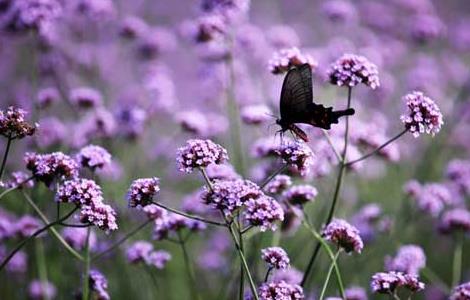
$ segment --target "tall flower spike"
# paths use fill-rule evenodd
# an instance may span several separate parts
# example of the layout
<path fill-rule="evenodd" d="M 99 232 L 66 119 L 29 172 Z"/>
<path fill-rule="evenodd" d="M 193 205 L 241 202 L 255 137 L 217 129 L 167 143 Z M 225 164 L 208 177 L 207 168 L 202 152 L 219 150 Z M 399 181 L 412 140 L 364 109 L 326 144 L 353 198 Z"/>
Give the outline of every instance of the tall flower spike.
<path fill-rule="evenodd" d="M 333 85 L 352 87 L 362 83 L 371 88 L 371 89 L 375 89 L 380 86 L 377 66 L 369 61 L 368 59 L 362 56 L 351 54 L 345 54 L 331 65 L 328 71 L 329 80 Z"/>
<path fill-rule="evenodd" d="M 405 128 L 409 130 L 415 138 L 421 134 L 425 133 L 430 134 L 433 136 L 439 132 L 444 123 L 442 114 L 439 108 L 433 100 L 422 93 L 423 92 L 415 91 L 404 96 L 403 100 L 406 101 L 407 111 L 401 117 L 401 121 L 405 124 Z"/>

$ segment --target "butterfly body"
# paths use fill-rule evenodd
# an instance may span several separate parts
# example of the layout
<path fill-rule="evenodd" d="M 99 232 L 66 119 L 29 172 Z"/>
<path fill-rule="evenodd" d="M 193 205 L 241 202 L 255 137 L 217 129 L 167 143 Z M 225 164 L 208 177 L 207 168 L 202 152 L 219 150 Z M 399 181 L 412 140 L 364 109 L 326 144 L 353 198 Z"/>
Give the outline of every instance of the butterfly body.
<path fill-rule="evenodd" d="M 295 124 L 301 123 L 325 129 L 330 129 L 332 124 L 337 124 L 340 117 L 354 114 L 354 109 L 350 109 L 334 111 L 332 107 L 325 107 L 320 104 L 315 104 L 313 101 L 312 76 L 311 69 L 309 64 L 305 64 L 298 67 L 295 67 L 289 70 L 284 80 L 281 93 L 280 106 L 280 119 L 276 120 L 276 123 L 281 126 L 281 132 L 290 131 L 296 136 L 305 141 L 309 141 L 306 133 Z"/>

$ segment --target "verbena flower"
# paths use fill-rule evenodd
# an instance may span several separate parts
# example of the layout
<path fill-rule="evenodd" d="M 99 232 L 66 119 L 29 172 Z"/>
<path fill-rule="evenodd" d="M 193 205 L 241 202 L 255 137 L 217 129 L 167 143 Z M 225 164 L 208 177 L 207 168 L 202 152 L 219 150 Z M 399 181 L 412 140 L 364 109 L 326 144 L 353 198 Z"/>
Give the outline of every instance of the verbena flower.
<path fill-rule="evenodd" d="M 28 269 L 28 255 L 23 251 L 21 250 L 16 253 L 15 254 L 7 264 L 5 267 L 7 272 L 11 273 L 14 275 L 24 275 Z M 7 251 L 5 247 L 0 247 L 0 260 L 4 260 L 5 259 L 7 255 Z"/>
<path fill-rule="evenodd" d="M 261 258 L 267 263 L 269 268 L 280 269 L 287 269 L 290 265 L 290 261 L 288 256 L 284 249 L 280 247 L 267 247 L 269 248 L 262 249 L 261 252 L 262 253 Z"/>
<path fill-rule="evenodd" d="M 97 169 L 101 169 L 110 164 L 111 162 L 111 154 L 105 149 L 99 146 L 93 145 L 89 145 L 82 148 L 77 155 L 76 158 L 79 164 L 83 167 L 87 167 L 93 171 Z"/>
<path fill-rule="evenodd" d="M 144 207 L 148 205 L 153 201 L 153 197 L 160 191 L 159 180 L 156 176 L 151 178 L 142 178 L 134 180 L 131 185 L 127 193 L 127 197 L 128 203 L 130 207 L 139 207 L 143 206 Z"/>
<path fill-rule="evenodd" d="M 345 23 L 349 22 L 353 20 L 357 17 L 357 13 L 356 8 L 354 5 L 347 1 L 339 0 L 335 0 L 333 1 L 329 1 L 324 3 L 321 8 L 323 14 L 331 21 L 337 23 Z"/>
<path fill-rule="evenodd" d="M 439 228 L 443 233 L 451 233 L 457 231 L 461 231 L 465 233 L 470 233 L 470 213 L 467 209 L 459 208 L 455 208 L 445 212 L 441 217 L 440 221 Z"/>
<path fill-rule="evenodd" d="M 256 140 L 252 146 L 251 149 L 251 155 L 256 158 L 259 158 L 274 157 L 278 155 L 278 150 L 280 146 L 276 140 L 272 138 L 261 138 L 257 140 Z"/>
<path fill-rule="evenodd" d="M 470 161 L 468 160 L 454 159 L 449 162 L 446 169 L 446 177 L 450 180 L 457 185 L 460 191 L 465 194 L 470 195 Z"/>
<path fill-rule="evenodd" d="M 126 252 L 126 256 L 127 260 L 131 263 L 135 263 L 146 262 L 150 254 L 154 249 L 152 243 L 145 241 L 137 241 L 127 248 Z"/>
<path fill-rule="evenodd" d="M 282 195 L 283 200 L 295 205 L 302 205 L 308 202 L 313 202 L 318 193 L 317 189 L 314 187 L 310 185 L 294 185 L 285 191 Z"/>
<path fill-rule="evenodd" d="M 184 22 L 181 27 L 182 34 L 191 41 L 201 43 L 209 42 L 216 39 L 223 37 L 227 29 L 227 23 L 224 17 L 219 14 L 209 14 L 207 15 L 203 15 L 194 20 Z"/>
<path fill-rule="evenodd" d="M 78 251 L 80 251 L 84 249 L 86 245 L 87 241 L 88 229 L 86 228 L 77 228 L 70 227 L 62 229 L 62 236 L 67 243 L 73 248 Z M 88 240 L 88 244 L 90 251 L 94 251 L 97 246 L 97 239 L 96 235 L 94 231 L 90 231 Z"/>
<path fill-rule="evenodd" d="M 100 186 L 96 184 L 93 180 L 80 178 L 80 179 L 69 180 L 60 185 L 55 196 L 55 201 L 63 203 L 73 203 L 78 206 L 85 205 L 98 204 L 103 201 L 103 194 Z"/>
<path fill-rule="evenodd" d="M 303 273 L 295 268 L 293 267 L 288 268 L 290 269 L 285 269 L 277 270 L 273 275 L 271 278 L 271 282 L 279 282 L 283 281 L 290 284 L 296 285 L 300 285 L 301 282 L 303 277 Z"/>
<path fill-rule="evenodd" d="M 195 232 L 200 231 L 206 229 L 206 224 L 202 222 L 184 217 L 173 213 L 169 213 L 168 215 L 158 219 L 156 219 L 154 225 L 153 238 L 157 240 L 162 240 L 168 237 L 172 233 L 177 233 L 184 229 Z"/>
<path fill-rule="evenodd" d="M 389 294 L 395 292 L 396 289 L 403 287 L 411 291 L 411 292 L 415 292 L 423 290 L 425 286 L 424 283 L 420 282 L 417 276 L 392 271 L 387 273 L 383 272 L 377 273 L 372 276 L 371 283 L 371 290 L 375 293 Z"/>
<path fill-rule="evenodd" d="M 57 291 L 55 286 L 50 282 L 49 281 L 33 280 L 29 285 L 28 290 L 28 294 L 31 299 L 36 300 L 49 299 L 53 299 L 56 297 Z"/>
<path fill-rule="evenodd" d="M 7 13 L 10 17 L 8 21 L 7 28 L 14 32 L 20 32 L 31 29 L 41 32 L 48 29 L 47 28 L 50 24 L 62 14 L 62 5 L 60 1 L 54 0 L 24 0 L 20 1 L 16 1 L 10 5 Z"/>
<path fill-rule="evenodd" d="M 283 160 L 287 164 L 295 166 L 298 170 L 302 176 L 308 174 L 314 162 L 314 155 L 311 149 L 304 143 L 294 142 L 292 143 L 286 143 L 280 146 L 276 151 L 276 152 Z"/>
<path fill-rule="evenodd" d="M 305 299 L 302 287 L 298 285 L 286 283 L 285 281 L 280 281 L 278 282 L 263 283 L 259 288 L 258 292 L 260 300 L 276 300 L 281 299 L 296 300 Z M 248 299 L 253 299 L 252 297 Z"/>
<path fill-rule="evenodd" d="M 422 93 L 423 92 L 415 91 L 404 96 L 403 100 L 406 101 L 407 111 L 401 117 L 401 121 L 405 124 L 405 128 L 409 130 L 415 138 L 421 134 L 425 133 L 430 134 L 433 136 L 439 132 L 443 124 L 443 117 L 439 108 L 433 100 Z"/>
<path fill-rule="evenodd" d="M 363 246 L 363 242 L 361 238 L 357 229 L 344 220 L 340 219 L 333 219 L 323 230 L 322 234 L 325 238 L 327 240 L 335 244 L 339 247 L 341 247 L 348 253 L 354 251 L 358 253 L 362 252 Z"/>
<path fill-rule="evenodd" d="M 146 214 L 148 218 L 153 220 L 166 217 L 167 213 L 168 212 L 164 209 L 160 207 L 155 204 L 151 204 L 144 206 L 142 210 Z"/>
<path fill-rule="evenodd" d="M 277 175 L 264 187 L 265 191 L 266 191 L 271 194 L 277 194 L 281 193 L 285 190 L 292 185 L 292 180 L 290 176 L 280 174 L 282 175 Z"/>
<path fill-rule="evenodd" d="M 116 213 L 112 207 L 106 204 L 102 203 L 92 203 L 89 205 L 82 205 L 80 209 L 80 222 L 87 224 L 92 224 L 97 227 L 103 230 L 107 233 L 118 229 L 118 226 L 116 222 Z"/>
<path fill-rule="evenodd" d="M 345 54 L 331 65 L 328 71 L 329 81 L 333 84 L 339 86 L 346 86 L 350 88 L 362 83 L 371 88 L 371 89 L 375 89 L 380 86 L 377 66 L 369 61 L 368 59 L 362 56 L 351 54 Z"/>
<path fill-rule="evenodd" d="M 171 254 L 166 251 L 160 250 L 156 251 L 154 251 L 150 253 L 147 259 L 147 263 L 148 265 L 156 267 L 158 269 L 163 269 L 168 261 L 171 259 Z"/>
<path fill-rule="evenodd" d="M 208 166 L 207 166 L 206 170 L 207 176 L 208 176 L 210 180 L 233 180 L 240 179 L 241 177 L 235 170 L 233 166 L 229 164 L 212 164 Z"/>
<path fill-rule="evenodd" d="M 23 238 L 30 237 L 31 235 L 42 227 L 42 224 L 40 220 L 30 215 L 23 215 L 23 216 L 16 220 L 12 225 L 14 226 L 14 230 L 15 234 Z"/>
<path fill-rule="evenodd" d="M 470 282 L 466 282 L 453 288 L 449 300 L 466 300 L 470 299 Z"/>
<path fill-rule="evenodd" d="M 439 183 L 430 183 L 422 185 L 415 181 L 411 181 L 406 185 L 405 190 L 416 202 L 420 210 L 424 212 L 428 213 L 432 216 L 437 216 L 444 209 L 446 205 L 452 204 L 452 195 L 450 191 L 446 185 Z"/>
<path fill-rule="evenodd" d="M 307 63 L 311 66 L 312 70 L 316 68 L 318 64 L 311 56 L 303 54 L 301 52 L 297 47 L 288 48 L 282 49 L 275 53 L 271 59 L 268 63 L 269 67 L 269 71 L 274 74 L 282 74 L 288 71 L 292 67 L 296 66 L 300 66 Z"/>
<path fill-rule="evenodd" d="M 427 43 L 437 39 L 442 36 L 445 32 L 445 26 L 439 18 L 435 15 L 429 14 L 424 14 L 422 13 L 410 18 L 411 23 L 410 26 L 410 35 L 412 39 L 418 43 Z"/>
<path fill-rule="evenodd" d="M 107 290 L 108 290 L 108 282 L 106 278 L 102 273 L 95 269 L 92 269 L 89 274 L 89 279 L 90 291 L 94 296 L 91 297 L 96 297 L 96 299 L 103 300 L 107 300 L 111 299 Z"/>
<path fill-rule="evenodd" d="M 58 180 L 66 178 L 74 178 L 78 176 L 79 167 L 75 160 L 61 152 L 55 152 L 47 154 L 40 154 L 27 152 L 24 157 L 27 169 L 30 170 L 36 179 L 43 182 L 48 186 L 55 180 Z"/>
<path fill-rule="evenodd" d="M 41 148 L 46 148 L 63 143 L 66 141 L 68 130 L 66 126 L 62 121 L 55 117 L 45 117 L 38 122 L 42 125 L 37 129 L 37 133 L 35 136 L 35 141 L 37 145 Z"/>
<path fill-rule="evenodd" d="M 364 288 L 357 286 L 351 286 L 345 290 L 345 296 L 346 300 L 366 300 L 368 299 L 367 294 Z"/>
<path fill-rule="evenodd" d="M 33 180 L 26 180 L 31 177 L 26 173 L 21 171 L 17 171 L 12 173 L 11 174 L 11 179 L 8 180 L 2 183 L 4 187 L 9 188 L 17 187 L 20 189 L 27 188 L 31 188 L 35 185 Z"/>
<path fill-rule="evenodd" d="M 265 105 L 261 104 L 256 104 L 258 105 L 249 105 L 245 106 L 242 108 L 240 113 L 242 120 L 245 124 L 252 125 L 257 125 L 265 123 L 271 119 L 271 115 L 272 113 L 269 107 Z"/>
<path fill-rule="evenodd" d="M 76 88 L 71 90 L 69 97 L 71 102 L 75 105 L 80 108 L 91 108 L 99 106 L 102 104 L 102 97 L 101 93 L 97 90 L 92 88 L 86 87 Z"/>
<path fill-rule="evenodd" d="M 228 158 L 227 151 L 221 146 L 209 140 L 192 139 L 187 141 L 185 146 L 178 148 L 177 155 L 177 162 L 179 166 L 179 170 L 183 172 L 190 173 L 196 168 L 206 167 L 211 164 L 220 164 L 229 159 Z"/>
<path fill-rule="evenodd" d="M 48 87 L 46 88 L 40 89 L 37 94 L 36 105 L 38 108 L 45 109 L 58 102 L 60 98 L 60 94 L 58 90 L 56 88 L 52 87 Z"/>
<path fill-rule="evenodd" d="M 385 257 L 385 266 L 387 271 L 394 271 L 401 272 L 414 275 L 418 275 L 420 270 L 426 266 L 426 258 L 425 254 L 423 250 L 420 246 L 414 245 L 405 245 L 400 247 L 395 257 Z"/>
<path fill-rule="evenodd" d="M 36 130 L 36 126 L 29 124 L 25 119 L 26 115 L 26 111 L 22 109 L 10 106 L 6 111 L 0 110 L 0 134 L 8 138 L 13 139 L 20 139 L 34 134 Z"/>
<path fill-rule="evenodd" d="M 261 231 L 266 231 L 264 230 L 271 229 L 272 231 L 276 230 L 276 222 L 283 221 L 284 219 L 284 212 L 281 206 L 277 201 L 270 197 L 264 195 L 256 200 L 252 199 L 246 202 L 246 209 L 244 212 L 244 218 L 250 225 L 255 226 L 259 226 Z"/>
<path fill-rule="evenodd" d="M 144 133 L 146 122 L 148 119 L 148 111 L 134 105 L 132 106 L 124 106 L 118 109 L 115 115 L 115 117 L 118 122 L 118 130 L 119 135 L 123 136 L 129 139 L 135 139 L 139 137 Z"/>

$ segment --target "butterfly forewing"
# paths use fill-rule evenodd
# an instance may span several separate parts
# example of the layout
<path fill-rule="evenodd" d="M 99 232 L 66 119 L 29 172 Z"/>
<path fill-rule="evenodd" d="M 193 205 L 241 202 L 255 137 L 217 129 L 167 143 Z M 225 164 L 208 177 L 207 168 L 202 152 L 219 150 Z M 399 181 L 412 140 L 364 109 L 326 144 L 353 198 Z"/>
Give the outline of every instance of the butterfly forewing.
<path fill-rule="evenodd" d="M 307 113 L 313 100 L 312 81 L 312 76 L 311 69 L 309 64 L 304 64 L 304 65 L 290 69 L 285 78 L 282 88 L 281 94 L 280 109 L 281 119 L 287 122 L 294 123 L 299 122 L 299 118 L 304 119 L 303 115 Z"/>

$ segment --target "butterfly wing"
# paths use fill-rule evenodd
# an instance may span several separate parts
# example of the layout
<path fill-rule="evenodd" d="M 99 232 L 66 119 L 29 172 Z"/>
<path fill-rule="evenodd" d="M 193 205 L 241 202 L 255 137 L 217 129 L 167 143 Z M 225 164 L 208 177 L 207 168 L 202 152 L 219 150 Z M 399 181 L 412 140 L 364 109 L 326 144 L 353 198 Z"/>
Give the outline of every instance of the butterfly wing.
<path fill-rule="evenodd" d="M 286 123 L 298 123 L 300 118 L 307 113 L 313 100 L 312 81 L 312 74 L 310 64 L 304 64 L 298 67 L 295 67 L 289 70 L 284 80 L 281 92 L 280 109 L 281 119 Z"/>
<path fill-rule="evenodd" d="M 330 129 L 332 124 L 337 124 L 340 117 L 352 115 L 356 112 L 351 108 L 345 110 L 341 110 L 333 111 L 333 107 L 325 107 L 320 104 L 311 103 L 308 108 L 308 112 L 302 115 L 299 119 L 298 123 L 303 123 L 311 125 L 317 127 L 325 129 Z"/>

